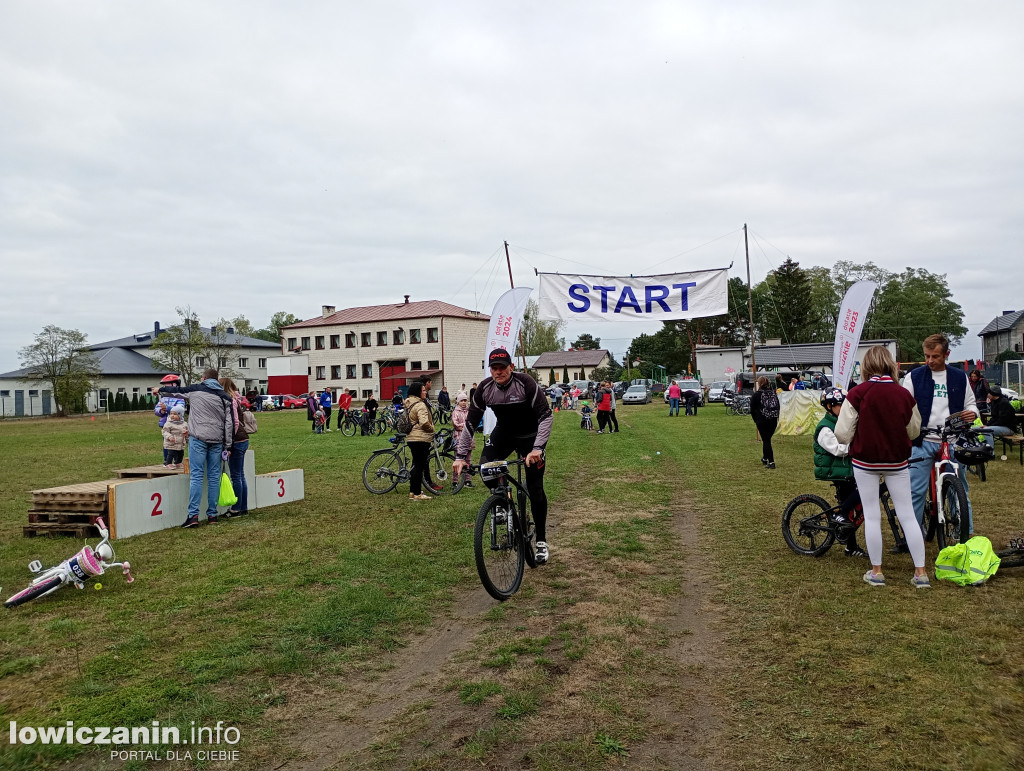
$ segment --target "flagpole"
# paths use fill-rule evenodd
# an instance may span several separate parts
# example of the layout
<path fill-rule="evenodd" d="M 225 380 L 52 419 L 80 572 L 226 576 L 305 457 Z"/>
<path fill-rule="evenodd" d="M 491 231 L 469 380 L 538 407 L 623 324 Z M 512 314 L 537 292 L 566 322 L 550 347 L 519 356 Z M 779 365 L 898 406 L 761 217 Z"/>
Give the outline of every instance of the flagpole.
<path fill-rule="evenodd" d="M 523 372 L 526 373 L 527 369 L 525 355 L 525 347 L 523 342 L 521 324 L 518 333 L 521 355 L 521 359 L 523 367 Z M 512 273 L 507 239 L 504 243 L 505 252 L 510 282 L 510 288 L 515 288 Z"/>
<path fill-rule="evenodd" d="M 752 305 L 752 288 L 750 271 L 749 252 L 749 248 L 747 232 L 747 224 L 743 225 L 744 235 L 748 288 L 748 306 L 751 348 L 751 358 L 752 374 L 756 382 L 756 363 L 754 343 L 754 329 Z"/>

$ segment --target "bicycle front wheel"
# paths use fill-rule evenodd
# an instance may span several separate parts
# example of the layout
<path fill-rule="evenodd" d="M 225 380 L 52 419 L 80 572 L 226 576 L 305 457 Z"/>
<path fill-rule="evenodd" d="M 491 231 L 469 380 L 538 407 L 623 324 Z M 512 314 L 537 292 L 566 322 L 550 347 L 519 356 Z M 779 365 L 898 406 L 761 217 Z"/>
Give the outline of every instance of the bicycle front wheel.
<path fill-rule="evenodd" d="M 519 546 L 513 523 L 514 511 L 509 510 L 509 500 L 498 494 L 489 497 L 479 509 L 474 532 L 474 550 L 477 569 L 481 582 L 488 594 L 500 601 L 506 600 L 517 591 L 523 578 L 525 557 Z"/>
<path fill-rule="evenodd" d="M 342 424 L 341 429 L 342 434 L 348 437 L 354 436 L 356 432 L 357 428 L 356 424 L 352 421 L 348 420 L 344 420 Z"/>
<path fill-rule="evenodd" d="M 374 452 L 364 466 L 362 478 L 364 485 L 368 491 L 374 494 L 384 494 L 393 490 L 397 485 L 401 477 L 402 464 L 400 455 L 397 451 L 390 450 Z"/>
<path fill-rule="evenodd" d="M 831 508 L 825 500 L 813 494 L 806 494 L 795 497 L 787 506 L 782 516 L 782 533 L 787 544 L 796 554 L 818 557 L 827 552 L 835 540 L 835 533 L 828 520 L 827 513 Z"/>
<path fill-rule="evenodd" d="M 956 544 L 968 538 L 968 504 L 966 492 L 961 481 L 955 477 L 950 477 L 943 486 L 942 509 L 944 522 L 936 528 L 938 546 L 940 550 L 948 545 Z"/>
<path fill-rule="evenodd" d="M 63 581 L 59 576 L 54 576 L 37 584 L 31 586 L 16 594 L 7 600 L 4 604 L 5 607 L 12 608 L 28 602 L 55 590 L 62 585 Z"/>

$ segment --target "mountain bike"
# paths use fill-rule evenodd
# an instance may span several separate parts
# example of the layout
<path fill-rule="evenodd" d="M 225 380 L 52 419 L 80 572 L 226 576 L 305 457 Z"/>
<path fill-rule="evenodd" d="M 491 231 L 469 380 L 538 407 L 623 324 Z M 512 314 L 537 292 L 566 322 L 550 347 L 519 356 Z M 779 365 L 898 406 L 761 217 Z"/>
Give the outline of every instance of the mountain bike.
<path fill-rule="evenodd" d="M 994 450 L 978 438 L 987 431 L 983 428 L 972 428 L 956 414 L 948 418 L 940 430 L 928 429 L 925 433 L 940 438 L 940 450 L 932 465 L 924 511 L 925 520 L 923 528 L 926 541 L 936 540 L 940 550 L 948 546 L 969 539 L 970 522 L 967 514 L 969 504 L 965 487 L 959 478 L 960 465 L 983 463 L 994 456 Z M 920 459 L 911 463 L 924 462 Z"/>
<path fill-rule="evenodd" d="M 524 563 L 536 568 L 534 548 L 535 528 L 529 509 L 527 491 L 522 481 L 525 458 L 512 461 L 503 460 L 481 464 L 478 469 L 483 481 L 497 483 L 479 510 L 474 531 L 474 551 L 477 570 L 483 586 L 492 597 L 500 601 L 510 598 L 520 587 L 524 572 Z M 510 473 L 510 467 L 516 468 L 515 478 Z"/>
<path fill-rule="evenodd" d="M 836 540 L 843 526 L 832 521 L 831 514 L 839 513 L 838 488 L 836 488 L 837 505 L 831 506 L 822 498 L 813 494 L 799 495 L 787 504 L 782 517 L 782 531 L 784 539 L 791 550 L 800 555 L 819 557 L 825 554 Z M 905 541 L 888 491 L 883 480 L 879 492 L 880 502 L 897 544 L 894 550 L 905 551 Z M 863 511 L 858 503 L 855 520 L 851 524 L 851 530 L 863 523 Z"/>
<path fill-rule="evenodd" d="M 342 434 L 349 437 L 354 436 L 363 424 L 363 415 L 361 409 L 348 409 L 345 413 L 338 427 Z"/>
<path fill-rule="evenodd" d="M 725 405 L 726 415 L 750 415 L 750 397 L 745 395 L 735 393 L 727 389 L 723 391 L 723 401 Z"/>
<path fill-rule="evenodd" d="M 1008 549 L 995 553 L 1001 559 L 1000 568 L 1005 568 L 1024 567 L 1024 535 L 1022 537 L 1010 540 Z"/>
<path fill-rule="evenodd" d="M 374 451 L 364 466 L 362 474 L 363 483 L 367 490 L 374 494 L 385 494 L 395 489 L 399 483 L 408 482 L 411 477 L 412 461 L 405 434 L 400 434 L 388 440 L 394 446 Z M 432 488 L 424 482 L 423 490 L 434 495 L 457 494 L 465 485 L 465 475 L 453 475 L 452 468 L 455 458 L 452 452 L 443 449 L 449 438 L 442 432 L 433 436 L 428 458 L 429 470 L 434 480 L 439 486 L 439 491 Z"/>
<path fill-rule="evenodd" d="M 446 408 L 439 404 L 435 405 L 431 405 L 431 416 L 435 426 L 439 425 L 450 424 L 452 408 Z"/>
<path fill-rule="evenodd" d="M 86 545 L 74 556 L 54 567 L 44 570 L 41 563 L 37 560 L 30 562 L 28 567 L 31 572 L 38 575 L 27 588 L 8 599 L 3 605 L 9 609 L 51 593 L 68 583 L 72 583 L 79 589 L 83 589 L 85 581 L 103 574 L 108 568 L 120 567 L 129 584 L 135 579 L 130 575 L 130 562 L 114 562 L 114 549 L 109 543 L 109 533 L 101 516 L 94 522 L 103 538 L 95 549 Z"/>

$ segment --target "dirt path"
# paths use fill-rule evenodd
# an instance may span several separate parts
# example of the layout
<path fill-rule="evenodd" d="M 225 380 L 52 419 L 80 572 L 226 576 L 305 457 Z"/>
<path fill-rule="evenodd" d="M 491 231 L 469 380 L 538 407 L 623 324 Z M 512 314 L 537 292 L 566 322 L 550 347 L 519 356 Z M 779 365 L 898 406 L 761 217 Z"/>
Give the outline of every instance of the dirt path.
<path fill-rule="evenodd" d="M 560 497 L 572 504 L 552 509 L 550 535 L 557 547 L 552 564 L 528 573 L 519 595 L 499 605 L 479 588 L 456 599 L 448 616 L 367 673 L 332 691 L 290 695 L 288 702 L 302 707 L 266 713 L 288 760 L 275 767 L 281 771 L 317 771 L 359 768 L 601 768 L 610 764 L 633 768 L 714 769 L 710 756 L 719 731 L 718 706 L 713 698 L 717 645 L 707 619 L 713 618 L 712 590 L 700 560 L 698 520 L 678 490 L 670 507 L 656 512 L 614 510 L 584 498 L 581 479 Z"/>

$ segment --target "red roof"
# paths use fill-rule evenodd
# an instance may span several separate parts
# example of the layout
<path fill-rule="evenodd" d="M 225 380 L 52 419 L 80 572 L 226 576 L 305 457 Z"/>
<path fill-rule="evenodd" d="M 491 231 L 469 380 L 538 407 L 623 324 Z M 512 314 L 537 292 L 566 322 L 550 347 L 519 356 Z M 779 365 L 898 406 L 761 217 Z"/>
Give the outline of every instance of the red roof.
<path fill-rule="evenodd" d="M 373 322 L 393 321 L 444 316 L 488 320 L 490 316 L 437 300 L 423 301 L 342 309 L 327 317 L 319 316 L 296 323 L 281 329 L 340 325 Z"/>

